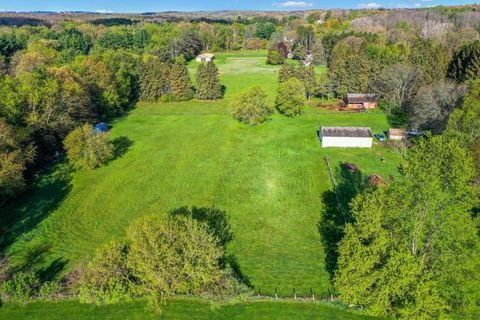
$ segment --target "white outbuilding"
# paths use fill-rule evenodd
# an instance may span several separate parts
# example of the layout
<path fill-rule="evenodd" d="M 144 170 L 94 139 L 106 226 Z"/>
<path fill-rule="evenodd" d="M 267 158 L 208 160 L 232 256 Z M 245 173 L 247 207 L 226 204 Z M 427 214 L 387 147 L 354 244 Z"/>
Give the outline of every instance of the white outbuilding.
<path fill-rule="evenodd" d="M 371 129 L 367 127 L 321 127 L 319 132 L 319 136 L 323 148 L 330 147 L 357 148 L 371 148 L 373 141 L 373 135 Z"/>
<path fill-rule="evenodd" d="M 214 60 L 215 57 L 214 54 L 208 53 L 203 53 L 196 57 L 196 61 L 199 62 L 209 62 L 213 60 Z"/>

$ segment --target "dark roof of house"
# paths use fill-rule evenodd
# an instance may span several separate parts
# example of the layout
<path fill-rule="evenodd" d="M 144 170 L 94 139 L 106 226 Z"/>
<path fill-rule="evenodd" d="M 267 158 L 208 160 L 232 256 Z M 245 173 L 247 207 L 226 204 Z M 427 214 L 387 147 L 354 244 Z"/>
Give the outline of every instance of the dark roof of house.
<path fill-rule="evenodd" d="M 373 135 L 371 129 L 367 127 L 321 127 L 321 133 L 322 137 L 373 137 Z"/>
<path fill-rule="evenodd" d="M 376 100 L 375 94 L 347 94 L 345 101 L 348 104 L 353 103 L 351 104 L 370 102 L 375 102 Z"/>

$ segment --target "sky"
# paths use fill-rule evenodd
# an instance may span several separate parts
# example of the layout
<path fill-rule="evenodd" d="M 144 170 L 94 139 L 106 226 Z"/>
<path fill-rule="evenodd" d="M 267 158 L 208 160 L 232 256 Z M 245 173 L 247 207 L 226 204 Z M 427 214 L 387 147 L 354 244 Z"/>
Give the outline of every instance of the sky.
<path fill-rule="evenodd" d="M 207 0 L 89 0 L 0 0 L 0 11 L 88 11 L 104 13 L 114 13 L 118 12 L 125 13 L 171 11 L 226 10 L 297 10 L 320 9 L 343 8 L 377 8 L 381 7 L 386 8 L 418 8 L 439 5 L 458 5 L 472 3 L 476 1 L 452 0 L 338 0 L 338 1 L 326 0 Z"/>

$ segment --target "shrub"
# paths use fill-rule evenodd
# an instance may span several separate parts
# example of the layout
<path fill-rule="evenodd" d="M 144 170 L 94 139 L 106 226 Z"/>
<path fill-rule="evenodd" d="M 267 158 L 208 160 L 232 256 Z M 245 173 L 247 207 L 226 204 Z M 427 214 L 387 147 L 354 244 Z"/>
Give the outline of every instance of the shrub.
<path fill-rule="evenodd" d="M 222 252 L 215 237 L 209 233 L 205 224 L 184 216 L 147 216 L 133 223 L 127 230 L 127 235 L 130 242 L 130 249 L 128 257 L 128 264 L 132 269 L 134 274 L 139 280 L 143 291 L 147 292 L 153 302 L 166 299 L 175 293 L 199 293 L 201 289 L 217 282 L 221 277 L 219 262 Z"/>
<path fill-rule="evenodd" d="M 231 106 L 232 110 L 233 117 L 239 121 L 248 124 L 252 125 L 261 123 L 269 119 L 269 117 L 273 112 L 273 108 L 268 105 L 266 101 L 267 95 L 263 89 L 257 86 L 255 86 L 245 91 L 237 96 L 233 101 Z"/>
<path fill-rule="evenodd" d="M 64 141 L 64 147 L 67 152 L 68 160 L 77 167 L 87 167 L 93 169 L 101 166 L 113 158 L 113 144 L 108 139 L 108 133 L 98 133 L 94 131 L 92 125 L 86 124 L 81 127 L 78 127 L 68 134 Z"/>
<path fill-rule="evenodd" d="M 298 115 L 302 113 L 302 110 L 305 103 L 305 88 L 301 81 L 295 78 L 292 78 L 287 81 L 280 84 L 278 89 L 277 96 L 275 101 L 275 105 L 279 112 L 286 116 L 293 117 Z"/>
<path fill-rule="evenodd" d="M 272 65 L 279 65 L 284 63 L 285 59 L 285 58 L 282 54 L 278 48 L 274 47 L 269 49 L 267 57 L 267 64 Z"/>
<path fill-rule="evenodd" d="M 1 289 L 2 298 L 12 300 L 16 302 L 22 303 L 26 303 L 35 296 L 38 292 L 41 283 L 34 272 L 16 272 L 12 278 L 4 282 Z"/>
<path fill-rule="evenodd" d="M 95 257 L 87 266 L 80 283 L 79 297 L 81 302 L 100 304 L 108 304 L 129 301 L 135 294 L 135 280 L 132 275 L 131 271 L 127 266 L 128 244 L 112 241 L 97 250 Z"/>

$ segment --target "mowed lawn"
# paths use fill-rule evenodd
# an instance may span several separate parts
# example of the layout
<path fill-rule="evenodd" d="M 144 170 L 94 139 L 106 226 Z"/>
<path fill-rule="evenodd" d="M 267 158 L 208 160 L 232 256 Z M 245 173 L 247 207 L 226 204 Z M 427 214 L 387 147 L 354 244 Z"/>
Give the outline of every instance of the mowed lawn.
<path fill-rule="evenodd" d="M 6 320 L 15 320 L 19 319 L 30 320 L 63 320 L 112 319 L 110 320 L 125 319 L 151 320 L 158 319 L 166 320 L 185 319 L 233 320 L 248 319 L 283 319 L 288 320 L 292 319 L 343 320 L 370 320 L 379 319 L 340 309 L 325 303 L 295 302 L 260 301 L 224 306 L 212 309 L 208 304 L 189 299 L 191 300 L 175 300 L 168 305 L 163 307 L 160 313 L 151 311 L 145 303 L 140 301 L 132 303 L 102 306 L 88 305 L 72 301 L 53 302 L 37 302 L 22 306 L 8 304 L 0 308 L 0 318 Z"/>
<path fill-rule="evenodd" d="M 335 167 L 344 161 L 357 163 L 364 174 L 376 173 L 398 176 L 399 153 L 394 149 L 377 145 L 372 149 L 321 149 L 316 130 L 321 126 L 369 126 L 377 133 L 389 128 L 382 112 L 356 113 L 327 112 L 311 107 L 302 115 L 292 119 L 277 115 L 269 122 L 253 127 L 243 125 L 231 118 L 227 102 L 238 92 L 253 85 L 259 85 L 268 92 L 270 102 L 274 100 L 278 67 L 265 66 L 265 52 L 220 54 L 217 60 L 222 82 L 226 87 L 226 100 L 214 102 L 191 101 L 180 103 L 141 103 L 127 116 L 113 123 L 112 138 L 120 141 L 124 149 L 121 155 L 106 166 L 93 171 L 83 170 L 72 172 L 63 162 L 39 177 L 36 188 L 30 191 L 23 202 L 12 208 L 3 209 L 9 220 L 3 222 L 2 245 L 7 246 L 12 263 L 40 268 L 47 275 L 63 274 L 82 261 L 88 261 L 97 247 L 109 240 L 123 238 L 127 226 L 135 219 L 148 214 L 165 214 L 171 210 L 184 206 L 211 207 L 224 210 L 229 218 L 234 238 L 227 248 L 237 259 L 241 272 L 261 294 L 273 295 L 276 287 L 281 296 L 291 296 L 294 287 L 298 295 L 308 295 L 312 288 L 317 296 L 328 295 L 330 284 L 324 266 L 324 254 L 318 229 L 323 207 L 322 193 L 332 188 L 324 158 L 328 156 Z"/>

